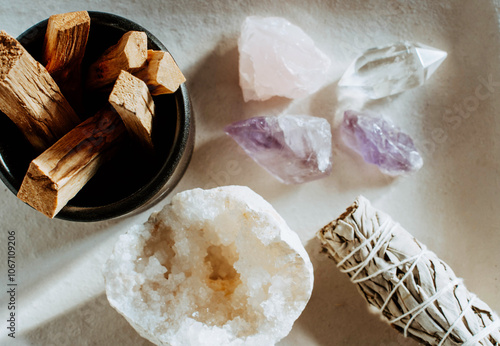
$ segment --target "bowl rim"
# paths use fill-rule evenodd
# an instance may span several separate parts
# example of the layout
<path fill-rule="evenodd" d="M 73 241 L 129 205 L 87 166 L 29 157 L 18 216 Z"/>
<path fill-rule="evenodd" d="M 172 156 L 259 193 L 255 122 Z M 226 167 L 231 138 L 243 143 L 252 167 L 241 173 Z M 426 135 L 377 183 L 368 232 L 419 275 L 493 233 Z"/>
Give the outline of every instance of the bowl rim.
<path fill-rule="evenodd" d="M 148 208 L 159 202 L 164 197 L 175 187 L 183 175 L 191 159 L 194 143 L 194 121 L 189 94 L 184 82 L 174 94 L 177 110 L 176 132 L 170 153 L 157 172 L 147 183 L 130 195 L 115 202 L 99 206 L 89 207 L 73 206 L 67 203 L 54 218 L 70 221 L 90 222 L 107 220 L 129 215 L 136 211 L 140 212 L 149 201 L 154 202 Z M 96 11 L 87 11 L 91 20 L 126 31 L 142 31 L 146 33 L 149 41 L 154 45 L 154 49 L 162 50 L 168 52 L 167 48 L 149 31 L 140 25 L 126 18 L 111 13 Z M 18 190 L 15 186 L 19 181 L 11 173 L 0 154 L 0 178 L 11 192 L 17 196 Z M 48 18 L 33 25 L 18 36 L 17 40 L 22 43 L 28 41 L 41 30 L 45 30 L 48 22 Z M 168 193 L 162 190 L 172 177 L 177 181 L 172 181 Z M 154 198 L 158 193 L 162 193 L 162 198 Z M 182 157 L 188 155 L 187 159 Z"/>

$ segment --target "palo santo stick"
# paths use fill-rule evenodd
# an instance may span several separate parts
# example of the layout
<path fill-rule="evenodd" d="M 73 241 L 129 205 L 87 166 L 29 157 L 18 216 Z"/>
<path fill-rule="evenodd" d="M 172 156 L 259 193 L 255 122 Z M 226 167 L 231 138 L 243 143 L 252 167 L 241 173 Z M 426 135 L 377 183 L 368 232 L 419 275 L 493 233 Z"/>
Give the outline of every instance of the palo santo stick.
<path fill-rule="evenodd" d="M 50 146 L 79 123 L 79 119 L 61 92 L 57 84 L 43 66 L 35 60 L 17 40 L 1 30 L 0 35 L 0 110 L 6 114 L 16 125 L 32 145 L 36 151 L 41 152 Z"/>
<path fill-rule="evenodd" d="M 84 56 L 89 34 L 90 24 L 90 18 L 87 11 L 80 11 L 53 15 L 49 18 L 44 42 L 43 55 L 43 62 L 46 68 L 57 83 L 63 94 L 74 107 L 76 105 L 81 106 L 81 63 Z"/>
<path fill-rule="evenodd" d="M 82 187 L 93 177 L 97 170 L 114 152 L 126 134 L 126 130 L 120 118 L 112 108 L 108 106 L 97 113 L 92 117 L 83 122 L 63 137 L 52 146 L 32 161 L 17 196 L 22 200 L 52 219 Z"/>
<path fill-rule="evenodd" d="M 151 94 L 155 96 L 163 94 L 174 93 L 179 88 L 180 84 L 184 83 L 186 80 L 173 58 L 168 52 L 160 51 L 148 50 L 147 63 L 144 68 L 134 73 L 135 76 L 143 80 L 147 84 Z"/>
<path fill-rule="evenodd" d="M 121 117 L 131 137 L 138 141 L 142 146 L 151 151 L 153 150 L 152 132 L 153 128 L 153 122 L 155 111 L 154 102 L 146 84 L 140 79 L 123 70 L 116 81 L 112 91 L 109 97 L 109 101 Z"/>
<path fill-rule="evenodd" d="M 123 35 L 117 44 L 107 49 L 99 59 L 90 66 L 86 83 L 88 88 L 95 89 L 101 88 L 114 82 L 122 70 L 134 72 L 141 68 L 146 64 L 147 54 L 147 37 L 146 33 L 137 31 L 129 31 Z"/>

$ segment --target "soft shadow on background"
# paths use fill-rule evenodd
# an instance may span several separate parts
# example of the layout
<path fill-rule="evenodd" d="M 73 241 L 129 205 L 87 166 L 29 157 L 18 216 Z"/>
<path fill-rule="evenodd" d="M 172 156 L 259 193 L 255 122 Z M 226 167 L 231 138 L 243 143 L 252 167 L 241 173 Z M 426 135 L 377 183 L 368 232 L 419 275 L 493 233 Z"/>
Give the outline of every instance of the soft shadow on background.
<path fill-rule="evenodd" d="M 116 312 L 110 305 L 104 293 L 89 300 L 83 304 L 59 316 L 52 320 L 38 326 L 34 329 L 26 332 L 21 333 L 20 338 L 25 340 L 33 345 L 125 345 L 149 346 L 153 344 L 140 336 L 121 315 Z M 84 343 L 78 342 L 85 339 Z"/>
<path fill-rule="evenodd" d="M 187 81 L 198 127 L 203 129 L 204 134 L 222 133 L 224 127 L 233 122 L 257 116 L 278 114 L 283 111 L 290 102 L 289 99 L 277 97 L 264 101 L 251 101 L 245 102 L 239 83 L 239 56 L 237 44 L 237 36 L 219 40 L 213 50 L 203 57 L 187 72 L 190 77 Z"/>
<path fill-rule="evenodd" d="M 313 263 L 316 279 L 312 298 L 290 334 L 279 345 L 414 345 L 368 311 L 366 304 L 353 285 L 320 250 L 317 240 L 311 239 L 314 232 L 340 214 L 359 193 L 363 193 L 392 216 L 451 265 L 459 276 L 466 276 L 466 285 L 499 312 L 498 247 L 500 243 L 500 221 L 497 210 L 500 203 L 500 152 L 499 137 L 500 87 L 495 87 L 489 98 L 481 102 L 468 117 L 463 117 L 456 108 L 472 107 L 475 89 L 491 75 L 496 84 L 500 77 L 498 19 L 494 1 L 415 1 L 399 2 L 373 1 L 289 2 L 284 6 L 268 1 L 245 3 L 230 1 L 133 1 L 126 4 L 107 1 L 21 1 L 14 6 L 8 0 L 0 0 L 3 23 L 18 31 L 55 13 L 85 8 L 113 12 L 139 22 L 164 41 L 186 73 L 197 121 L 197 147 L 190 166 L 177 191 L 188 188 L 230 184 L 248 185 L 269 200 L 302 239 Z M 411 132 L 418 145 L 425 145 L 423 169 L 412 177 L 389 180 L 355 154 L 342 148 L 338 138 L 338 130 L 334 128 L 334 168 L 332 175 L 321 180 L 299 186 L 287 186 L 280 184 L 244 154 L 221 129 L 229 123 L 254 116 L 306 110 L 312 115 L 324 117 L 336 126 L 343 106 L 337 102 L 335 81 L 356 55 L 366 48 L 398 39 L 414 39 L 449 52 L 448 58 L 426 85 L 394 98 L 384 105 L 400 126 Z M 329 83 L 303 104 L 277 98 L 264 102 L 244 102 L 238 82 L 238 55 L 236 44 L 239 27 L 246 14 L 281 15 L 302 27 L 328 55 L 334 58 L 335 72 Z M 52 284 L 42 277 L 74 265 L 78 261 L 65 256 L 59 264 L 55 255 L 72 249 L 82 241 L 91 246 L 100 233 L 120 224 L 113 222 L 82 224 L 47 219 L 26 207 L 4 189 L 0 202 L 2 229 L 15 229 L 19 235 L 18 251 L 20 270 L 33 291 Z M 69 285 L 60 298 L 65 298 L 68 293 L 80 295 L 82 303 L 29 331 L 20 329 L 20 333 L 29 345 L 148 345 L 108 303 L 103 293 L 94 298 Z M 45 271 L 36 272 L 37 264 L 54 255 L 53 265 Z M 84 252 L 74 251 L 80 260 L 96 260 Z M 26 313 L 32 312 L 29 300 L 22 307 Z"/>
<path fill-rule="evenodd" d="M 16 232 L 18 241 L 16 248 L 16 252 L 18 256 L 18 265 L 22 266 L 34 260 L 48 256 L 56 249 L 70 247 L 86 239 L 96 236 L 101 232 L 118 224 L 121 220 L 113 220 L 97 222 L 74 222 L 57 219 L 51 219 L 18 200 L 15 196 L 8 191 L 9 196 L 0 202 L 1 215 L 1 221 L 3 225 L 11 225 L 0 227 L 7 232 L 7 228 Z M 19 219 L 21 210 L 25 219 Z M 26 240 L 24 238 L 28 233 Z"/>
<path fill-rule="evenodd" d="M 418 343 L 401 335 L 380 319 L 378 315 L 371 313 L 366 302 L 357 290 L 356 285 L 352 284 L 346 274 L 340 272 L 334 261 L 327 257 L 325 253 L 320 253 L 321 247 L 319 239 L 313 238 L 307 242 L 306 249 L 311 259 L 314 268 L 315 282 L 311 299 L 300 317 L 295 323 L 294 328 L 289 336 L 282 341 L 280 345 L 292 345 L 294 338 L 299 337 L 298 333 L 305 333 L 315 344 L 323 346 L 335 345 L 406 346 L 416 346 Z"/>

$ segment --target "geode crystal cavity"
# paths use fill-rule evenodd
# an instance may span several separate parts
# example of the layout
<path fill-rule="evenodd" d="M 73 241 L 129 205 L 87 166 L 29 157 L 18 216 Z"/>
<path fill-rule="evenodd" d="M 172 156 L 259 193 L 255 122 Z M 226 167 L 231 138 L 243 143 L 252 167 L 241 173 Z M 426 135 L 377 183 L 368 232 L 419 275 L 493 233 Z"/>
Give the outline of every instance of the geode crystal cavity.
<path fill-rule="evenodd" d="M 144 225 L 134 224 L 118 240 L 104 268 L 106 294 L 110 303 L 141 335 L 157 345 L 212 346 L 274 345 L 288 334 L 309 300 L 313 289 L 314 273 L 310 259 L 298 236 L 268 202 L 247 187 L 239 186 L 226 186 L 208 190 L 195 189 L 181 192 L 173 197 L 171 203 L 157 213 L 153 213 Z"/>
<path fill-rule="evenodd" d="M 296 98 L 306 96 L 317 91 L 326 82 L 326 73 L 330 65 L 330 59 L 316 47 L 312 39 L 301 29 L 283 18 L 277 17 L 267 17 L 249 16 L 243 23 L 240 37 L 238 42 L 240 83 L 245 101 L 254 100 L 266 100 L 274 96 L 280 96 L 290 98 Z"/>
<path fill-rule="evenodd" d="M 420 86 L 432 75 L 447 56 L 446 52 L 418 43 L 412 43 L 404 41 L 386 46 L 373 48 L 366 51 L 353 62 L 346 71 L 338 84 L 340 88 L 349 89 L 349 91 L 356 91 L 369 98 L 373 99 L 377 99 L 400 93 L 406 90 Z"/>
<path fill-rule="evenodd" d="M 404 133 L 390 121 L 381 117 L 369 114 L 365 114 L 349 110 L 344 113 L 344 118 L 341 127 L 341 136 L 345 144 L 360 154 L 366 162 L 377 165 L 383 173 L 394 176 L 404 174 L 416 172 L 422 167 L 423 161 L 412 140 L 408 135 Z"/>
<path fill-rule="evenodd" d="M 332 142 L 330 125 L 326 119 L 304 115 L 281 115 L 272 117 L 257 117 L 233 123 L 225 128 L 225 132 L 233 138 L 245 151 L 251 158 L 282 182 L 288 184 L 302 183 L 318 179 L 329 175 L 331 171 Z"/>

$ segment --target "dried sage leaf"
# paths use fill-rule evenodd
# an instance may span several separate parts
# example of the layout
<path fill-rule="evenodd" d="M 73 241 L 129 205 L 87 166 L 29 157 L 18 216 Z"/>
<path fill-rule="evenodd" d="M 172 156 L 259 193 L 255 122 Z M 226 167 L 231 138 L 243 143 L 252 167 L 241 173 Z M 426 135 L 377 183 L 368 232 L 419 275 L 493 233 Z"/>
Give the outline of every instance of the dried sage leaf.
<path fill-rule="evenodd" d="M 341 271 L 346 273 L 368 303 L 377 309 L 393 327 L 405 335 L 413 338 L 426 345 L 487 345 L 496 346 L 500 345 L 500 318 L 484 302 L 468 291 L 461 279 L 456 276 L 450 267 L 385 213 L 374 208 L 366 198 L 360 196 L 340 217 L 327 225 L 317 233 L 325 252 L 336 262 Z"/>

